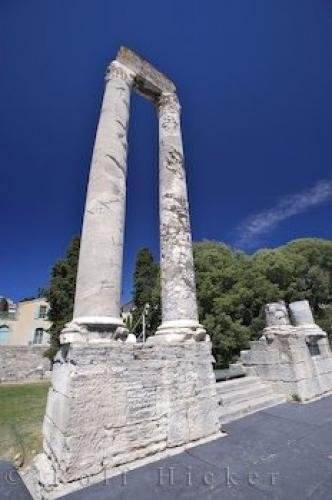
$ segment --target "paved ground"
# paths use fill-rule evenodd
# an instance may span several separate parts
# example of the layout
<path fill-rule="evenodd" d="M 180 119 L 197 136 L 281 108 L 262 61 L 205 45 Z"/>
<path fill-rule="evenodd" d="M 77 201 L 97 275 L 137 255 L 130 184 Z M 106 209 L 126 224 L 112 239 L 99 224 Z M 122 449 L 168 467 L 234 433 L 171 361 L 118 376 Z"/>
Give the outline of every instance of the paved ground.
<path fill-rule="evenodd" d="M 126 477 L 119 477 L 111 479 L 108 484 L 103 483 L 89 487 L 82 491 L 62 497 L 67 500 L 161 500 L 179 499 L 258 500 L 262 499 L 289 500 L 332 500 L 332 396 L 306 405 L 287 403 L 249 416 L 224 426 L 228 436 L 194 448 L 173 457 L 159 461 L 127 473 Z M 0 498 L 24 499 L 29 497 L 21 496 L 4 497 L 0 486 Z"/>

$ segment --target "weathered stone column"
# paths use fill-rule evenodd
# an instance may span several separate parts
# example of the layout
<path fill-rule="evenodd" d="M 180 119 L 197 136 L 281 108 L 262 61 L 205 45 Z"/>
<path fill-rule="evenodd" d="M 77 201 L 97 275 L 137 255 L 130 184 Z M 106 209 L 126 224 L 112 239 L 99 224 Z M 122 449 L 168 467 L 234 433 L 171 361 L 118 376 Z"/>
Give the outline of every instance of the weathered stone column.
<path fill-rule="evenodd" d="M 189 212 L 180 120 L 180 106 L 176 93 L 162 93 L 158 100 L 159 122 L 159 161 L 160 191 L 159 195 L 160 205 L 161 288 L 162 298 L 162 323 L 157 332 L 161 340 L 172 341 L 182 340 L 195 335 L 197 340 L 205 338 L 205 331 L 199 323 L 198 317 L 195 280 Z"/>
<path fill-rule="evenodd" d="M 74 323 L 86 325 L 105 325 L 111 328 L 124 325 L 120 313 L 120 305 L 125 214 L 127 155 L 127 133 L 129 114 L 130 96 L 134 73 L 117 61 L 113 61 L 109 67 L 106 76 L 106 86 L 95 143 L 88 186 L 81 242 L 74 309 Z"/>
<path fill-rule="evenodd" d="M 191 238 L 180 126 L 179 108 L 174 84 L 146 61 L 128 49 L 121 47 L 116 60 L 110 67 L 92 161 L 83 226 L 73 321 L 62 330 L 60 341 L 64 344 L 55 357 L 43 428 L 43 452 L 36 456 L 26 476 L 26 482 L 35 500 L 59 498 L 87 484 L 104 481 L 119 471 L 119 466 L 129 463 L 139 465 L 138 460 L 168 449 L 220 436 L 219 413 L 210 342 L 166 343 L 194 337 L 197 341 L 205 338 L 205 332 L 198 322 Z M 160 181 L 161 255 L 163 322 L 155 336 L 149 337 L 156 345 L 137 344 L 134 334 L 127 335 L 120 317 L 120 302 L 125 208 L 127 130 L 131 84 L 137 91 L 160 105 Z M 126 343 L 116 342 L 117 338 L 126 339 Z"/>

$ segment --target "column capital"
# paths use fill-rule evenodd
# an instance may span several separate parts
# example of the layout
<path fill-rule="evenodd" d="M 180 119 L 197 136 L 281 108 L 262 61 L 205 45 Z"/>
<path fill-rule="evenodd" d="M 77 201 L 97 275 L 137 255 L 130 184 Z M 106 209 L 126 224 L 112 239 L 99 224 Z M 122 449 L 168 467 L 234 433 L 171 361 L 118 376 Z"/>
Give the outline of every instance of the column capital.
<path fill-rule="evenodd" d="M 118 78 L 124 81 L 130 86 L 132 86 L 134 81 L 135 75 L 135 73 L 133 72 L 124 65 L 115 60 L 111 62 L 112 63 L 108 66 L 105 77 L 106 82 L 112 79 Z"/>
<path fill-rule="evenodd" d="M 166 113 L 164 112 L 178 113 L 181 111 L 181 107 L 177 94 L 174 92 L 170 93 L 162 93 L 156 101 L 156 104 L 159 114 Z"/>

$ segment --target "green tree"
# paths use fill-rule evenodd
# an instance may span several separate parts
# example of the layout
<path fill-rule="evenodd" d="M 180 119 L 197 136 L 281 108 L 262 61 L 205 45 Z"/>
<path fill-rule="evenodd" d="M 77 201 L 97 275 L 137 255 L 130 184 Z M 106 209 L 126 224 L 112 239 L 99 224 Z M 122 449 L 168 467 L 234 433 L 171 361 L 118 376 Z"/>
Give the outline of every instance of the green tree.
<path fill-rule="evenodd" d="M 262 309 L 266 303 L 281 300 L 288 302 L 304 299 L 309 300 L 317 323 L 332 337 L 332 241 L 317 239 L 298 239 L 276 249 L 262 249 L 251 255 L 237 251 L 219 242 L 206 241 L 194 244 L 194 257 L 200 320 L 205 326 L 212 338 L 214 355 L 218 366 L 225 367 L 238 356 L 240 350 L 247 347 L 249 340 L 257 338 L 264 325 Z M 51 307 L 49 319 L 53 322 L 51 329 L 51 347 L 48 354 L 51 358 L 59 348 L 59 335 L 65 323 L 71 320 L 72 314 L 79 249 L 79 237 L 72 240 L 64 259 L 58 261 L 52 268 L 50 287 L 47 294 Z M 146 303 L 150 305 L 147 317 L 147 335 L 154 333 L 161 321 L 159 267 L 148 248 L 139 250 L 136 260 L 134 276 L 134 301 L 133 326 L 138 322 Z"/>
<path fill-rule="evenodd" d="M 241 349 L 247 346 L 250 336 L 250 330 L 243 320 L 246 316 L 248 324 L 251 318 L 247 315 L 248 308 L 251 303 L 251 293 L 244 284 L 243 279 L 249 259 L 245 254 L 233 250 L 222 243 L 206 241 L 194 244 L 194 257 L 196 276 L 197 295 L 200 319 L 211 336 L 214 356 L 219 367 L 225 367 Z"/>
<path fill-rule="evenodd" d="M 60 347 L 59 341 L 59 337 L 64 325 L 72 319 L 74 299 L 76 279 L 80 243 L 80 239 L 77 235 L 71 241 L 67 250 L 64 258 L 57 261 L 52 268 L 49 289 L 45 292 L 50 305 L 49 319 L 52 323 L 50 330 L 51 343 L 46 355 L 52 359 Z"/>
<path fill-rule="evenodd" d="M 250 339 L 255 339 L 263 327 L 262 308 L 266 303 L 279 300 L 291 301 L 305 299 L 309 300 L 317 323 L 332 336 L 332 242 L 327 240 L 313 239 L 299 239 L 275 249 L 261 249 L 251 256 L 233 250 L 222 243 L 206 241 L 195 245 L 194 250 L 198 298 L 200 317 L 212 338 L 214 353 L 218 366 L 226 366 L 238 355 L 240 350 L 246 347 Z"/>
<path fill-rule="evenodd" d="M 152 254 L 148 248 L 142 248 L 138 253 L 136 258 L 134 274 L 134 284 L 133 297 L 134 301 L 133 322 L 134 327 L 139 320 L 146 304 L 149 304 L 146 320 L 147 322 L 147 335 L 154 333 L 160 323 L 160 299 L 159 276 L 159 265 L 155 262 Z M 138 326 L 138 331 L 134 332 L 137 334 L 139 330 Z"/>

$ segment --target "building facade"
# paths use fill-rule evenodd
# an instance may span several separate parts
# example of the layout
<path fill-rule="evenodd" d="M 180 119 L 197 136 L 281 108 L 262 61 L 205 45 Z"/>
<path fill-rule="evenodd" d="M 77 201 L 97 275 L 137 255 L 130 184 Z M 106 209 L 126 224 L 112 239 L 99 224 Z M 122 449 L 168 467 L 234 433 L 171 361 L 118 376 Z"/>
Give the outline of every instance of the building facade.
<path fill-rule="evenodd" d="M 49 304 L 45 298 L 38 298 L 19 302 L 16 304 L 11 300 L 4 297 L 0 297 L 0 345 L 48 345 L 49 341 L 49 335 L 48 331 L 52 323 L 48 319 Z"/>

